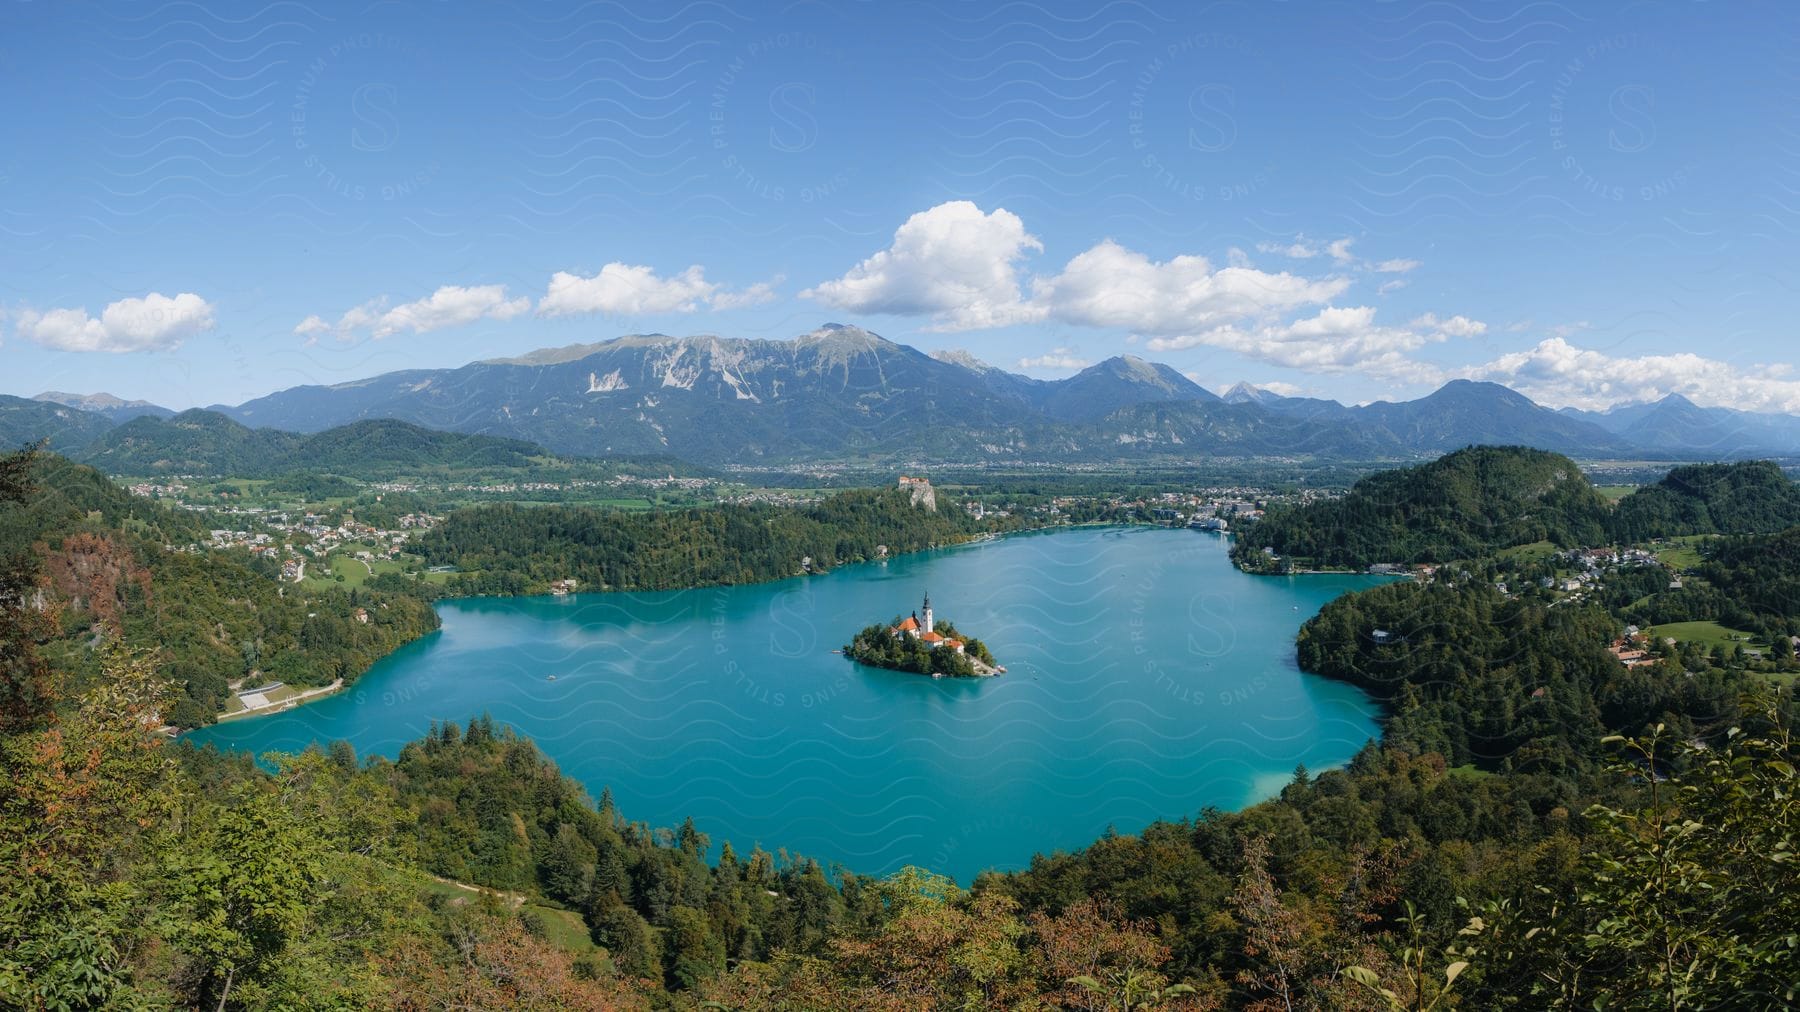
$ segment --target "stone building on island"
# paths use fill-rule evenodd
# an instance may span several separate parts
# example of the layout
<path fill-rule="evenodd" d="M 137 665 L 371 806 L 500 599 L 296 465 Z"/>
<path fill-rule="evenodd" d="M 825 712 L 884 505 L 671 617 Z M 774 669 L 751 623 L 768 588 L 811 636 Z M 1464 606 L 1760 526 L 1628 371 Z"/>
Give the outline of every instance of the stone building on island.
<path fill-rule="evenodd" d="M 916 638 L 928 648 L 943 646 L 949 647 L 958 654 L 964 653 L 964 641 L 949 638 L 935 631 L 932 607 L 928 592 L 924 596 L 921 610 L 922 614 L 915 612 L 899 624 L 891 628 L 890 632 L 897 637 Z"/>

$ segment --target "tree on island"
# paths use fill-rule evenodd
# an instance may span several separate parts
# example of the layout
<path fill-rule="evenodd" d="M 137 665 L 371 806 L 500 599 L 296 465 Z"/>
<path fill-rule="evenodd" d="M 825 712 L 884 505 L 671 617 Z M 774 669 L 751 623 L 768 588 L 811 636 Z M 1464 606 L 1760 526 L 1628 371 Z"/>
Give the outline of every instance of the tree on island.
<path fill-rule="evenodd" d="M 977 660 L 991 668 L 997 666 L 991 652 L 980 640 L 962 636 L 949 621 L 935 621 L 933 629 L 947 641 L 961 641 L 965 647 L 960 653 L 950 646 L 930 646 L 917 637 L 893 632 L 904 621 L 898 616 L 889 623 L 872 625 L 860 631 L 844 649 L 844 653 L 856 662 L 871 666 L 921 674 L 941 674 L 959 677 L 974 677 L 977 673 L 975 664 Z"/>

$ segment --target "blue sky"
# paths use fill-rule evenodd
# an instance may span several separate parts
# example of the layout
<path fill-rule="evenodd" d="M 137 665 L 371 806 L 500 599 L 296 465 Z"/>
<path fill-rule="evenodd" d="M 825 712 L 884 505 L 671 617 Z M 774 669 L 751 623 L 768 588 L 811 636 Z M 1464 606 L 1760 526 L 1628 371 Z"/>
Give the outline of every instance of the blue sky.
<path fill-rule="evenodd" d="M 1353 401 L 1417 395 L 1458 376 L 1500 380 L 1548 403 L 1591 407 L 1681 392 L 1702 403 L 1800 412 L 1792 323 L 1800 191 L 1800 8 L 1790 4 L 1137 3 L 527 4 L 76 5 L 22 2 L 0 8 L 0 125 L 0 392 L 102 391 L 184 407 L 639 332 L 788 338 L 837 320 L 925 349 L 961 348 L 1002 367 L 1052 377 L 1121 352 L 1169 362 L 1215 390 L 1241 380 Z"/>

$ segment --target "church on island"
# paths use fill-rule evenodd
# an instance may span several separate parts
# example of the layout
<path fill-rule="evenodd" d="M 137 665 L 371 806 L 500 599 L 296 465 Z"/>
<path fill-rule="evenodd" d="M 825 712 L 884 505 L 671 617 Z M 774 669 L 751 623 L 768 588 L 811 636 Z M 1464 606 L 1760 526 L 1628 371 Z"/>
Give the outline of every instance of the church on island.
<path fill-rule="evenodd" d="M 897 637 L 904 637 L 917 639 L 928 648 L 947 647 L 959 655 L 964 653 L 965 644 L 962 640 L 950 638 L 936 632 L 931 603 L 928 592 L 924 596 L 922 607 L 922 617 L 917 611 L 899 624 L 890 628 L 890 632 Z"/>
<path fill-rule="evenodd" d="M 909 615 L 871 625 L 862 630 L 840 651 L 851 659 L 863 665 L 939 677 L 987 677 L 1005 672 L 986 645 L 979 639 L 960 632 L 951 621 L 937 619 L 928 592 L 920 608 Z"/>

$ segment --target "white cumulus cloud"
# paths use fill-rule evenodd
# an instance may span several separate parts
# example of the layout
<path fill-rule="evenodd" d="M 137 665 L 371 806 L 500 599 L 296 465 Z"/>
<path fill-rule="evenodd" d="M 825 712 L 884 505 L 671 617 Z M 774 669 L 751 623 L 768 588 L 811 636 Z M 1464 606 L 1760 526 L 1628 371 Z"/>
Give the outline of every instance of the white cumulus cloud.
<path fill-rule="evenodd" d="M 1048 321 L 1066 325 L 1114 328 L 1145 336 L 1189 334 L 1208 327 L 1251 320 L 1259 323 L 1300 308 L 1325 304 L 1348 289 L 1350 277 L 1314 278 L 1255 269 L 1242 249 L 1230 249 L 1223 268 L 1198 255 L 1177 255 L 1161 262 L 1108 238 L 1070 259 L 1060 271 L 1029 274 L 1023 261 L 1044 248 L 1019 217 L 1001 207 L 989 212 L 968 201 L 950 201 L 912 215 L 895 232 L 893 242 L 839 277 L 804 290 L 800 295 L 845 311 L 931 317 L 933 330 L 961 330 Z M 1355 262 L 1348 238 L 1318 244 L 1301 236 L 1290 244 L 1258 247 L 1301 259 L 1325 256 L 1344 264 Z"/>
<path fill-rule="evenodd" d="M 1108 239 L 1073 258 L 1058 275 L 1033 282 L 1034 301 L 1052 318 L 1064 323 L 1128 329 L 1149 334 L 1179 333 L 1186 329 L 1328 301 L 1348 286 L 1346 279 L 1311 280 L 1284 272 L 1270 273 L 1247 267 L 1227 267 L 1215 270 L 1204 256 L 1179 256 L 1157 263 Z"/>
<path fill-rule="evenodd" d="M 1262 241 L 1257 243 L 1256 247 L 1259 252 L 1270 253 L 1294 259 L 1310 259 L 1319 255 L 1322 248 L 1302 235 L 1289 242 Z"/>
<path fill-rule="evenodd" d="M 1042 314 L 1022 301 L 1019 262 L 1028 252 L 1042 251 L 1042 243 L 1027 231 L 1020 217 L 1002 208 L 987 214 L 970 201 L 949 201 L 913 215 L 895 231 L 891 246 L 868 257 L 841 277 L 803 290 L 801 296 L 844 311 L 932 317 L 935 329 L 947 331 L 1000 326 L 1040 319 Z"/>
<path fill-rule="evenodd" d="M 738 291 L 716 291 L 709 302 L 714 310 L 725 310 L 750 307 L 766 304 L 776 299 L 775 287 L 785 280 L 785 276 L 779 275 L 769 282 L 758 282 Z"/>
<path fill-rule="evenodd" d="M 1377 325 L 1373 306 L 1350 307 L 1328 307 L 1313 316 L 1287 322 L 1248 328 L 1224 325 L 1184 335 L 1158 338 L 1149 343 L 1150 350 L 1166 351 L 1205 346 L 1226 349 L 1254 359 L 1304 371 L 1324 373 L 1357 372 L 1403 381 L 1417 381 L 1430 377 L 1433 368 L 1409 359 L 1406 354 L 1427 344 L 1445 340 L 1444 332 Z"/>
<path fill-rule="evenodd" d="M 293 332 L 297 335 L 304 336 L 314 340 L 320 335 L 331 332 L 332 326 L 321 317 L 315 314 L 307 317 L 295 327 Z"/>
<path fill-rule="evenodd" d="M 1023 357 L 1018 360 L 1018 367 L 1026 369 L 1032 368 L 1072 370 L 1085 368 L 1093 364 L 1090 360 L 1080 357 L 1077 353 L 1077 349 L 1069 347 L 1057 347 L 1045 354 L 1034 357 Z"/>
<path fill-rule="evenodd" d="M 382 338 L 406 331 L 420 333 L 468 323 L 485 318 L 500 320 L 510 319 L 530 310 L 530 300 L 526 297 L 507 299 L 504 285 L 466 286 L 442 286 L 426 298 L 394 307 L 382 314 L 372 327 L 372 336 Z"/>
<path fill-rule="evenodd" d="M 1344 237 L 1324 242 L 1317 241 L 1302 234 L 1289 241 L 1260 241 L 1256 248 L 1261 252 L 1273 254 L 1292 259 L 1310 259 L 1327 255 L 1341 267 L 1361 269 L 1376 273 L 1406 274 L 1422 266 L 1422 261 L 1409 258 L 1393 258 L 1377 261 L 1363 261 L 1351 250 L 1356 241 L 1355 237 Z"/>
<path fill-rule="evenodd" d="M 529 312 L 531 305 L 529 297 L 507 298 L 505 285 L 457 286 L 446 284 L 425 298 L 391 307 L 385 295 L 346 310 L 333 324 L 317 314 L 309 315 L 293 328 L 293 333 L 308 338 L 309 345 L 328 333 L 347 341 L 365 332 L 378 340 L 404 332 L 423 333 L 486 319 L 505 320 Z"/>
<path fill-rule="evenodd" d="M 67 351 L 116 353 L 167 350 L 177 347 L 184 339 L 214 327 L 214 306 L 195 293 L 181 293 L 172 298 L 153 292 L 143 297 L 122 299 L 107 305 L 98 319 L 91 318 L 85 308 L 55 309 L 44 312 L 26 309 L 18 312 L 14 331 L 23 338 L 45 346 Z"/>
<path fill-rule="evenodd" d="M 1724 406 L 1756 411 L 1800 413 L 1800 381 L 1787 378 L 1791 371 L 1780 365 L 1741 366 L 1688 352 L 1625 357 L 1577 347 L 1561 336 L 1548 338 L 1531 348 L 1501 356 L 1489 362 L 1460 371 L 1465 378 L 1499 381 L 1545 405 L 1596 410 L 1624 403 L 1659 399 L 1677 393 L 1703 406 Z"/>
<path fill-rule="evenodd" d="M 1308 392 L 1299 385 L 1282 381 L 1273 380 L 1251 384 L 1262 390 L 1283 397 L 1298 397 L 1303 396 Z"/>
<path fill-rule="evenodd" d="M 735 292 L 706 279 L 703 266 L 693 265 L 673 276 L 659 276 L 652 267 L 611 261 L 590 277 L 559 270 L 551 277 L 546 293 L 537 305 L 540 315 L 552 316 L 600 313 L 619 315 L 642 315 L 697 312 L 704 308 L 723 310 L 759 305 L 774 300 L 774 286 L 783 279 L 760 283 Z"/>
<path fill-rule="evenodd" d="M 1412 327 L 1436 331 L 1451 337 L 1469 338 L 1485 334 L 1488 328 L 1484 322 L 1473 320 L 1460 314 L 1442 320 L 1434 313 L 1427 312 L 1410 322 Z"/>
<path fill-rule="evenodd" d="M 628 315 L 697 311 L 713 294 L 718 287 L 704 278 L 704 269 L 696 264 L 671 277 L 659 277 L 651 267 L 614 262 L 606 264 L 595 276 L 583 276 L 563 271 L 554 274 L 538 307 L 540 313 L 553 316 L 592 313 L 606 313 Z"/>

